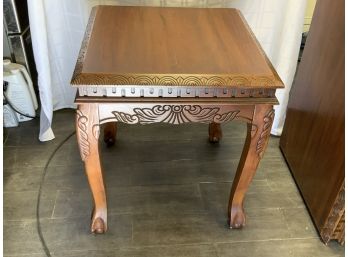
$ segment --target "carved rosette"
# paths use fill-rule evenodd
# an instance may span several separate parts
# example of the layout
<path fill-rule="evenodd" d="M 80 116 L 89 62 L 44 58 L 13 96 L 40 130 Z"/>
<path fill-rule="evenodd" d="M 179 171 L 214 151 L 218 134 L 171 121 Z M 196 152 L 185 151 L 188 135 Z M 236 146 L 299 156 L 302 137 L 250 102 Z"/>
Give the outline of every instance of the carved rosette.
<path fill-rule="evenodd" d="M 87 129 L 88 118 L 85 116 L 83 114 L 80 110 L 77 110 L 77 122 L 78 136 L 80 151 L 81 157 L 84 162 L 86 158 L 89 155 L 90 151 L 90 145 L 89 145 Z"/>
<path fill-rule="evenodd" d="M 240 110 L 233 110 L 222 113 L 220 113 L 220 107 L 202 107 L 198 105 L 157 105 L 151 108 L 134 108 L 133 110 L 134 114 L 132 114 L 116 111 L 112 112 L 115 117 L 117 121 L 130 124 L 148 124 L 161 122 L 173 124 L 180 124 L 192 122 L 207 123 L 213 122 L 217 123 L 221 123 L 226 122 L 232 120 L 236 118 Z"/>
<path fill-rule="evenodd" d="M 266 115 L 263 119 L 263 125 L 261 133 L 257 143 L 256 150 L 256 151 L 261 159 L 264 153 L 268 137 L 269 136 L 273 121 L 274 117 L 274 111 L 272 108 Z"/>

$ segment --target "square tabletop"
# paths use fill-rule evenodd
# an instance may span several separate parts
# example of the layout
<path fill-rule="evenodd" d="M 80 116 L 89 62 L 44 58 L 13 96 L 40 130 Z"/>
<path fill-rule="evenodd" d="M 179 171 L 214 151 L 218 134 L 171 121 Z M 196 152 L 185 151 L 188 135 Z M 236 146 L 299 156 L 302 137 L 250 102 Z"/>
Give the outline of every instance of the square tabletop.
<path fill-rule="evenodd" d="M 86 85 L 127 85 L 218 86 L 257 88 L 278 88 L 283 87 L 283 83 L 272 66 L 247 24 L 239 10 L 228 8 L 179 8 L 120 6 L 96 6 L 92 10 L 71 83 L 73 86 Z"/>

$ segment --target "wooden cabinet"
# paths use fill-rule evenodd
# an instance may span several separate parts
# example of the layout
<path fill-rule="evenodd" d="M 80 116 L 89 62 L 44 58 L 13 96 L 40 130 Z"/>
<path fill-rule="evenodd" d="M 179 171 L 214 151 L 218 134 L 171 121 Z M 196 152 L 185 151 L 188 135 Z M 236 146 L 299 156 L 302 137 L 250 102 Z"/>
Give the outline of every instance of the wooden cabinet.
<path fill-rule="evenodd" d="M 318 0 L 301 62 L 291 91 L 284 130 L 280 142 L 280 146 L 314 222 L 325 244 L 332 239 L 338 239 L 340 243 L 344 243 L 344 0 L 329 1 L 323 0 Z"/>

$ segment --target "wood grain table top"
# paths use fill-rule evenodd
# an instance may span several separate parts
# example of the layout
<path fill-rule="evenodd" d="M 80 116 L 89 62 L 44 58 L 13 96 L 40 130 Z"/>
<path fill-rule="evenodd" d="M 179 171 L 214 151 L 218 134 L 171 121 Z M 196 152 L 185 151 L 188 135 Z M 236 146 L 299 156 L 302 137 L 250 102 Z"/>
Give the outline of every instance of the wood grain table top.
<path fill-rule="evenodd" d="M 203 8 L 125 7 L 127 6 L 97 6 L 92 10 L 71 83 L 73 86 L 86 85 L 124 85 L 219 86 L 255 88 L 283 88 L 283 83 L 270 63 L 240 12 L 236 9 L 226 8 L 211 9 Z"/>

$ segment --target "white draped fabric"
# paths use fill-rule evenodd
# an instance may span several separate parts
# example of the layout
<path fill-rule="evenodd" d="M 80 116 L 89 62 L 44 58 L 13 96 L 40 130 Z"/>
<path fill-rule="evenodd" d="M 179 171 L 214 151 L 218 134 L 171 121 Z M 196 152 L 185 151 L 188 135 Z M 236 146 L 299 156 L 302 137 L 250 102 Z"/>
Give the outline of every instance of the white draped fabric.
<path fill-rule="evenodd" d="M 39 140 L 44 141 L 53 139 L 54 135 L 51 128 L 53 111 L 64 108 L 74 108 L 73 102 L 75 95 L 75 91 L 69 84 L 86 26 L 91 8 L 95 5 L 133 5 L 156 6 L 209 7 L 222 7 L 237 8 L 241 10 L 249 24 L 284 83 L 286 88 L 278 91 L 277 95 L 280 105 L 275 107 L 276 113 L 271 134 L 280 135 L 283 127 L 289 92 L 292 84 L 297 62 L 306 5 L 307 0 L 156 0 L 58 0 L 28 0 L 30 22 L 35 60 L 39 76 L 40 99 L 42 103 Z"/>

